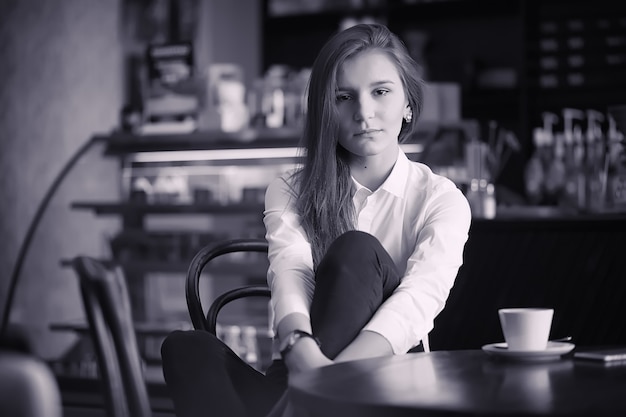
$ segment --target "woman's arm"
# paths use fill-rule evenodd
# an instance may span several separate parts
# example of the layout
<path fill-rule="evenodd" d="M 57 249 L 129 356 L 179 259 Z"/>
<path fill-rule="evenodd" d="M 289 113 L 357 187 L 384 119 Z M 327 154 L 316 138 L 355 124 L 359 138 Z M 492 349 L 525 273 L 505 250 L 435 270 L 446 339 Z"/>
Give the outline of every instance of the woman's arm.
<path fill-rule="evenodd" d="M 468 236 L 468 232 L 471 221 L 471 213 L 466 198 L 452 184 L 440 190 L 428 200 L 423 222 L 418 225 L 417 237 L 414 248 L 408 258 L 406 271 L 399 285 L 394 292 L 381 306 L 363 330 L 377 332 L 389 341 L 395 353 L 404 353 L 414 346 L 432 330 L 434 319 L 443 308 L 462 262 L 464 246 Z"/>
<path fill-rule="evenodd" d="M 356 338 L 335 358 L 335 362 L 340 362 L 394 354 L 393 350 L 388 340 L 380 334 L 372 331 L 365 330 L 360 332 Z"/>
<path fill-rule="evenodd" d="M 266 236 L 269 246 L 268 256 L 270 263 L 268 274 L 268 281 L 272 294 L 272 306 L 275 316 L 274 330 L 280 342 L 294 330 L 302 330 L 311 333 L 309 309 L 314 289 L 314 281 L 313 264 L 310 246 L 300 225 L 299 217 L 295 212 L 290 183 L 284 177 L 274 181 L 268 186 L 265 197 L 264 221 L 266 228 Z M 333 363 L 321 352 L 315 341 L 308 338 L 300 338 L 284 359 L 290 372 L 296 372 Z"/>
<path fill-rule="evenodd" d="M 268 253 L 269 267 L 267 275 L 267 279 L 271 292 L 271 300 L 274 316 L 274 330 L 278 333 L 277 325 L 289 314 L 297 312 L 309 318 L 309 309 L 315 286 L 311 248 L 300 225 L 300 219 L 295 211 L 291 185 L 286 178 L 281 177 L 271 182 L 266 191 L 265 198 L 264 222 L 266 230 L 265 237 L 268 243 Z"/>

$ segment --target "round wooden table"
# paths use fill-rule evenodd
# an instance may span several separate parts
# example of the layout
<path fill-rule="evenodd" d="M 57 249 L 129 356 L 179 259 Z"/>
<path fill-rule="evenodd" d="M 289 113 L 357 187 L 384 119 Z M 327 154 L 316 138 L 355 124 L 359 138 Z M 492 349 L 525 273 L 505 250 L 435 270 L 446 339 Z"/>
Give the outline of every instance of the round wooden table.
<path fill-rule="evenodd" d="M 294 376 L 289 387 L 290 400 L 300 414 L 313 417 L 424 416 L 483 416 L 587 416 L 591 417 L 614 416 L 626 416 L 626 365 L 609 366 L 599 363 L 575 360 L 570 357 L 541 362 L 513 362 L 491 357 L 479 349 L 411 354 L 341 363 Z"/>

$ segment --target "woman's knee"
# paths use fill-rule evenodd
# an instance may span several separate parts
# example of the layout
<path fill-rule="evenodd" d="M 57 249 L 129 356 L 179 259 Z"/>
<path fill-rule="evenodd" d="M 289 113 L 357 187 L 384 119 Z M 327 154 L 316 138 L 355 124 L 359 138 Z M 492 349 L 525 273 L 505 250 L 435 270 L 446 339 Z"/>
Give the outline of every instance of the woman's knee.
<path fill-rule="evenodd" d="M 340 236 L 330 245 L 324 258 L 325 261 L 336 262 L 343 264 L 357 263 L 360 264 L 365 260 L 375 257 L 379 250 L 384 250 L 377 238 L 368 233 L 360 231 L 348 231 Z"/>
<path fill-rule="evenodd" d="M 377 288 L 382 284 L 385 295 L 397 285 L 399 278 L 394 264 L 387 252 L 377 238 L 368 233 L 360 231 L 349 231 L 338 237 L 331 245 L 316 272 L 316 287 L 320 286 L 324 287 L 328 286 L 335 288 L 341 281 L 347 288 L 358 287 L 373 287 Z"/>
<path fill-rule="evenodd" d="M 386 254 L 386 251 L 376 237 L 368 233 L 360 231 L 348 231 L 340 236 L 330 245 L 325 256 L 320 264 L 320 268 L 331 268 L 331 270 L 340 270 L 344 268 L 361 270 L 364 268 L 378 268 L 380 259 L 382 254 Z"/>

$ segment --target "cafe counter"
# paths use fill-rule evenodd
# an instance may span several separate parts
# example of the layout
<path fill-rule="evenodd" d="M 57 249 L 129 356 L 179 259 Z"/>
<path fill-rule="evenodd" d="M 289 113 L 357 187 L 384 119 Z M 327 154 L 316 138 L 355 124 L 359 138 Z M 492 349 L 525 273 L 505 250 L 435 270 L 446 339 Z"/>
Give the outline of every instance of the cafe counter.
<path fill-rule="evenodd" d="M 504 341 L 496 310 L 507 307 L 550 307 L 555 309 L 551 338 L 571 336 L 577 346 L 626 345 L 626 214 L 594 214 L 586 215 L 561 213 L 552 209 L 504 210 L 499 210 L 495 219 L 473 219 L 465 249 L 463 263 L 444 309 L 435 320 L 435 327 L 429 336 L 432 350 L 476 349 L 485 344 Z"/>

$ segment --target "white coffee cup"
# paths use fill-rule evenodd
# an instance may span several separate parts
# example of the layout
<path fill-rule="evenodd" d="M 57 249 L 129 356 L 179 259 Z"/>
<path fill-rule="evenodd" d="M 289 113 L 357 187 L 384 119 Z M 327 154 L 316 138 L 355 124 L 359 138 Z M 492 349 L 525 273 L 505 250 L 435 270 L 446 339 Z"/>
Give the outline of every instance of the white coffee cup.
<path fill-rule="evenodd" d="M 498 310 L 500 322 L 503 333 L 508 349 L 519 351 L 537 351 L 546 350 L 550 332 L 554 310 L 550 308 L 506 308 Z"/>

